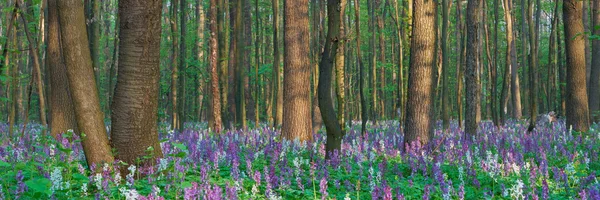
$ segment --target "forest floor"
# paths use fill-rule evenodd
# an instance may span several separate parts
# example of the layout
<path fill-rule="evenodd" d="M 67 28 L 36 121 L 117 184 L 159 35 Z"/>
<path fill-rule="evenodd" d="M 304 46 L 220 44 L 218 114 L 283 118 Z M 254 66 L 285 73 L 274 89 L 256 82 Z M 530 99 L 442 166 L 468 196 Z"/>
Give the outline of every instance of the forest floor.
<path fill-rule="evenodd" d="M 359 124 L 350 127 L 343 141 L 341 153 L 325 161 L 324 133 L 315 134 L 314 142 L 306 143 L 279 140 L 280 131 L 266 127 L 260 127 L 245 131 L 230 131 L 220 135 L 209 134 L 205 123 L 189 123 L 183 133 L 168 131 L 168 125 L 160 124 L 161 144 L 165 156 L 157 161 L 155 166 L 129 168 L 129 174 L 119 174 L 120 163 L 96 167 L 88 171 L 78 137 L 66 134 L 59 141 L 40 135 L 40 125 L 29 125 L 22 137 L 8 138 L 6 124 L 0 124 L 0 199 L 186 199 L 429 199 L 600 199 L 600 160 L 600 134 L 596 125 L 590 133 L 575 133 L 565 127 L 564 121 L 541 127 L 528 135 L 524 121 L 509 121 L 505 127 L 497 129 L 489 122 L 481 123 L 477 137 L 464 138 L 462 130 L 454 122 L 446 133 L 437 129 L 435 138 L 429 145 L 422 147 L 415 146 L 402 150 L 403 138 L 397 122 L 389 121 L 376 126 L 369 125 L 368 134 L 361 138 Z"/>

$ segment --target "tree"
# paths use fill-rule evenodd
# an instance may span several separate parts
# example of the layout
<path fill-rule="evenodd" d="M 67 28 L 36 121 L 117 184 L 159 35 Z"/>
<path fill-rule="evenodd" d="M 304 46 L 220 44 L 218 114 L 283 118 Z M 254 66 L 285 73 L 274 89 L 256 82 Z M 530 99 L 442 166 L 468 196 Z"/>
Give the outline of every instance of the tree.
<path fill-rule="evenodd" d="M 158 139 L 157 119 L 158 115 L 158 100 L 160 71 L 159 67 L 160 49 L 160 36 L 162 0 L 153 0 L 140 4 L 132 0 L 121 0 L 119 4 L 120 32 L 118 77 L 112 107 L 112 144 L 117 153 L 115 157 L 131 165 L 143 156 L 147 155 L 150 146 L 153 158 L 162 157 L 162 151 Z"/>
<path fill-rule="evenodd" d="M 180 48 L 178 44 L 178 38 L 176 34 L 177 32 L 177 10 L 178 0 L 172 0 L 170 18 L 171 32 L 172 40 L 172 54 L 171 77 L 171 101 L 172 105 L 171 110 L 171 116 L 172 118 L 171 125 L 173 129 L 178 130 L 180 122 L 179 115 L 179 104 L 178 93 L 179 65 L 182 63 L 179 63 L 179 53 L 178 48 Z"/>
<path fill-rule="evenodd" d="M 365 80 L 364 76 L 364 66 L 362 62 L 360 43 L 360 11 L 359 7 L 360 5 L 358 0 L 354 0 L 355 17 L 356 41 L 356 47 L 359 72 L 359 90 L 360 96 L 361 118 L 361 135 L 364 135 L 366 131 L 366 123 L 368 120 L 367 108 L 366 101 L 366 97 L 364 91 Z"/>
<path fill-rule="evenodd" d="M 481 97 L 480 70 L 478 66 L 479 62 L 478 57 L 480 54 L 480 37 L 478 32 L 480 27 L 481 19 L 481 10 L 482 0 L 469 0 L 467 6 L 467 44 L 466 65 L 465 72 L 467 73 L 465 78 L 466 86 L 466 93 L 465 126 L 465 133 L 470 136 L 476 134 L 481 115 L 481 105 L 479 104 Z"/>
<path fill-rule="evenodd" d="M 512 0 L 502 0 L 503 3 L 504 13 L 506 24 L 506 41 L 507 39 L 506 53 L 504 73 L 504 78 L 502 87 L 501 102 L 501 123 L 504 123 L 508 115 L 508 106 L 511 87 L 511 83 L 515 83 L 511 80 L 517 72 L 513 70 L 517 64 L 515 42 L 513 39 L 513 21 L 511 13 L 512 5 Z M 518 97 L 513 96 L 514 99 Z"/>
<path fill-rule="evenodd" d="M 435 34 L 436 30 L 435 15 L 431 14 L 436 12 L 436 2 L 428 0 L 414 0 L 413 21 L 412 36 L 410 52 L 410 64 L 408 82 L 408 93 L 406 109 L 405 134 L 404 144 L 410 144 L 414 141 L 418 141 L 422 144 L 428 143 L 433 137 L 433 123 L 434 119 L 433 115 L 434 101 L 433 97 L 434 89 L 434 62 L 436 54 L 435 51 L 435 43 L 436 39 Z"/>
<path fill-rule="evenodd" d="M 566 84 L 566 107 L 567 127 L 571 127 L 577 131 L 587 131 L 589 128 L 589 118 L 588 101 L 586 87 L 586 69 L 585 46 L 584 35 L 579 34 L 584 32 L 582 17 L 582 2 L 575 0 L 564 0 L 563 7 L 564 28 L 565 32 L 566 60 Z"/>
<path fill-rule="evenodd" d="M 209 20 L 210 24 L 209 26 L 210 32 L 209 45 L 210 49 L 209 56 L 210 78 L 211 86 L 211 91 L 212 99 L 211 97 L 212 105 L 211 114 L 213 121 L 209 124 L 212 129 L 217 132 L 220 132 L 222 128 L 221 107 L 221 94 L 219 86 L 219 76 L 217 67 L 218 65 L 218 51 L 219 46 L 217 40 L 218 36 L 217 21 L 217 0 L 210 0 Z"/>
<path fill-rule="evenodd" d="M 449 64 L 448 40 L 449 33 L 448 29 L 449 23 L 449 12 L 451 8 L 451 1 L 447 0 L 443 0 L 442 5 L 442 37 L 441 41 L 442 55 L 443 56 L 442 61 L 442 68 L 443 72 L 442 77 L 442 88 L 443 86 L 442 95 L 442 109 L 443 129 L 448 129 L 449 125 L 450 112 L 449 95 L 449 83 L 448 79 L 449 75 Z"/>
<path fill-rule="evenodd" d="M 77 123 L 75 117 L 74 109 L 67 76 L 60 44 L 60 26 L 58 20 L 57 0 L 48 0 L 48 14 L 46 19 L 48 20 L 48 31 L 46 49 L 48 56 L 46 56 L 46 64 L 50 72 L 49 76 L 51 85 L 50 102 L 50 115 L 52 120 L 50 121 L 51 135 L 55 137 L 59 134 L 64 132 L 70 129 L 77 133 Z"/>
<path fill-rule="evenodd" d="M 592 61 L 590 79 L 588 88 L 592 88 L 588 91 L 589 93 L 589 109 L 591 114 L 590 119 L 596 122 L 600 121 L 600 58 L 600 40 L 592 40 Z M 593 3 L 592 15 L 593 27 L 595 27 L 593 30 L 593 35 L 600 35 L 600 29 L 596 28 L 600 25 L 600 1 L 594 0 Z"/>
<path fill-rule="evenodd" d="M 345 8 L 345 0 L 327 0 L 328 28 L 327 38 L 324 51 L 322 55 L 319 67 L 318 101 L 321 113 L 327 132 L 327 141 L 326 146 L 327 156 L 330 156 L 335 150 L 339 151 L 341 148 L 341 141 L 344 134 L 340 125 L 333 106 L 333 100 L 331 94 L 332 71 L 335 63 L 336 67 L 336 72 L 338 71 L 337 66 L 338 62 L 344 62 L 338 59 L 343 59 L 343 54 L 340 58 L 338 56 L 342 50 L 338 49 L 342 39 L 341 28 L 343 24 L 341 16 L 343 15 Z M 342 109 L 340 106 L 338 109 Z"/>
<path fill-rule="evenodd" d="M 279 49 L 279 35 L 280 23 L 279 4 L 279 0 L 272 0 L 273 18 L 273 56 L 274 54 L 273 62 L 273 82 L 274 80 L 273 87 L 273 101 L 275 105 L 274 116 L 275 114 L 274 127 L 281 125 L 282 121 L 283 113 L 283 92 L 281 70 L 280 63 L 281 59 L 281 55 Z"/>
<path fill-rule="evenodd" d="M 538 63 L 538 39 L 541 4 L 538 1 L 537 5 L 536 18 L 535 28 L 534 29 L 533 14 L 533 0 L 529 0 L 528 19 L 529 23 L 530 41 L 529 69 L 529 84 L 530 104 L 529 108 L 530 114 L 530 123 L 528 128 L 528 132 L 532 132 L 535 127 L 537 122 L 538 106 L 537 98 L 538 96 L 538 71 L 537 67 Z"/>
<path fill-rule="evenodd" d="M 293 1 L 285 1 L 284 6 L 284 68 L 283 99 L 283 107 L 282 136 L 287 139 L 291 140 L 298 139 L 302 141 L 312 140 L 312 123 L 310 107 L 310 67 L 308 61 L 309 42 L 308 37 L 308 0 L 295 0 Z"/>
<path fill-rule="evenodd" d="M 65 63 L 70 90 L 73 98 L 74 109 L 79 130 L 82 136 L 82 144 L 88 166 L 98 165 L 104 162 L 108 163 L 112 163 L 114 158 L 111 152 L 103 120 L 103 115 L 100 109 L 97 86 L 96 85 L 86 30 L 85 25 L 84 7 L 82 1 L 74 0 L 63 0 L 58 2 L 58 6 L 61 37 Z"/>

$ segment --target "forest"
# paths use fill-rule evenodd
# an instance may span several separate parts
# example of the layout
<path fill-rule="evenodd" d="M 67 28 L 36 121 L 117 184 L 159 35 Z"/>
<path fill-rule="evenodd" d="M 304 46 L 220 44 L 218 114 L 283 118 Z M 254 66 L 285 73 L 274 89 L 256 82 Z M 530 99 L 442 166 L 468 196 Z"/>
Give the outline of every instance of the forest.
<path fill-rule="evenodd" d="M 0 199 L 115 199 L 138 200 L 187 199 L 226 200 L 243 199 L 320 199 L 324 200 L 349 199 L 600 199 L 600 0 L 190 0 L 1 0 L 0 5 L 0 121 Z"/>

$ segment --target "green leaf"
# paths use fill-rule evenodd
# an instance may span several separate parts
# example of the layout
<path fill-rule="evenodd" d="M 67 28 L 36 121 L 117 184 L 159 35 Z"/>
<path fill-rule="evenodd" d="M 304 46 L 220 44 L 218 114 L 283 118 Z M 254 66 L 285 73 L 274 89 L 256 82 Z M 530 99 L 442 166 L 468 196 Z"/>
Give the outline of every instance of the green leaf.
<path fill-rule="evenodd" d="M 182 182 L 181 185 L 182 188 L 188 188 L 193 186 L 190 182 L 186 181 L 184 182 Z"/>
<path fill-rule="evenodd" d="M 0 161 L 0 167 L 12 167 L 12 165 L 10 165 L 10 164 L 6 162 Z"/>
<path fill-rule="evenodd" d="M 173 143 L 173 146 L 183 151 L 187 151 L 187 148 L 184 144 L 180 143 Z"/>
<path fill-rule="evenodd" d="M 39 178 L 35 179 L 32 179 L 25 182 L 25 183 L 28 187 L 30 189 L 35 192 L 44 193 L 42 194 L 47 194 L 48 196 L 52 195 L 52 191 L 50 189 L 52 183 L 51 182 L 51 181 L 45 178 Z"/>

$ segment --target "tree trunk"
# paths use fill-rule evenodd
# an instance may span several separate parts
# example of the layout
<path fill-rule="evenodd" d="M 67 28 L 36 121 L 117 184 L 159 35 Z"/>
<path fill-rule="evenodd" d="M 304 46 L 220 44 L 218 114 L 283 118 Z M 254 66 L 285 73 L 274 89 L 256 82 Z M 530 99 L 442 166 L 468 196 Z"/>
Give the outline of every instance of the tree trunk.
<path fill-rule="evenodd" d="M 153 157 L 147 162 L 152 163 L 155 158 L 162 157 L 162 151 L 158 139 L 158 133 L 157 128 L 159 83 L 160 77 L 159 61 L 160 55 L 161 12 L 162 0 L 147 1 L 144 5 L 131 0 L 121 0 L 119 4 L 120 29 L 119 60 L 117 83 L 115 90 L 112 117 L 112 144 L 117 153 L 116 158 L 130 164 L 134 163 L 143 156 L 149 156 Z M 147 155 L 149 147 L 153 148 L 152 153 Z"/>
<path fill-rule="evenodd" d="M 592 40 L 592 61 L 590 79 L 588 88 L 590 88 L 589 93 L 589 107 L 591 116 L 590 117 L 593 121 L 598 122 L 600 121 L 600 40 Z M 593 27 L 596 27 L 600 26 L 600 0 L 593 0 L 593 6 L 592 15 Z M 600 35 L 600 29 L 594 28 L 593 35 Z"/>
<path fill-rule="evenodd" d="M 79 130 L 82 134 L 82 143 L 88 166 L 95 164 L 99 167 L 101 163 L 112 163 L 114 159 L 109 145 L 99 101 L 90 52 L 85 26 L 85 19 L 83 2 L 76 0 L 63 0 L 58 2 L 59 19 L 61 26 L 60 28 L 62 44 L 69 85 L 73 99 L 75 113 Z"/>
<path fill-rule="evenodd" d="M 21 19 L 23 24 L 23 29 L 26 35 L 28 42 L 28 46 L 30 54 L 32 55 L 35 73 L 34 71 L 34 78 L 36 82 L 37 90 L 39 98 L 39 102 L 40 116 L 41 125 L 45 127 L 47 126 L 46 113 L 46 106 L 45 97 L 43 89 L 44 89 L 42 74 L 41 70 L 40 61 L 38 54 L 38 49 L 34 46 L 35 42 L 32 38 L 30 31 L 29 33 L 28 22 L 25 15 L 21 15 Z M 26 10 L 21 7 L 21 10 L 24 11 Z"/>
<path fill-rule="evenodd" d="M 512 5 L 512 0 L 502 0 L 503 4 L 504 13 L 506 24 L 506 39 L 507 41 L 504 74 L 501 98 L 501 122 L 503 125 L 506 121 L 508 114 L 508 106 L 511 87 L 512 79 L 512 74 L 518 73 L 512 70 L 517 63 L 516 57 L 516 53 L 515 42 L 513 39 L 513 22 L 511 13 Z"/>
<path fill-rule="evenodd" d="M 180 130 L 184 129 L 185 118 L 186 114 L 186 77 L 187 61 L 186 63 L 187 55 L 186 46 L 187 24 L 186 16 L 187 12 L 187 6 L 186 0 L 179 0 L 179 5 L 180 9 L 178 14 L 179 14 L 180 31 L 179 38 L 179 53 L 178 78 L 178 83 L 179 91 L 177 99 L 179 101 L 177 104 L 177 114 L 178 118 L 176 127 Z M 176 40 L 174 37 L 174 41 Z M 176 8 L 173 9 L 176 10 Z"/>
<path fill-rule="evenodd" d="M 73 104 L 66 73 L 67 73 L 63 60 L 62 52 L 61 52 L 59 23 L 58 20 L 57 0 L 48 0 L 48 15 L 46 19 L 48 20 L 48 29 L 47 48 L 46 50 L 48 55 L 46 58 L 46 64 L 50 72 L 51 93 L 50 94 L 50 110 L 51 120 L 50 122 L 51 134 L 54 138 L 68 130 L 72 130 L 76 133 L 78 133 Z"/>
<path fill-rule="evenodd" d="M 368 120 L 367 108 L 366 101 L 366 97 L 364 91 L 365 79 L 364 66 L 362 62 L 360 36 L 360 10 L 359 8 L 360 4 L 358 0 L 354 0 L 355 19 L 356 39 L 356 47 L 359 72 L 359 90 L 360 96 L 361 118 L 361 135 L 365 136 L 364 135 L 366 131 L 366 123 Z"/>
<path fill-rule="evenodd" d="M 274 98 L 273 101 L 275 105 L 275 120 L 274 127 L 282 125 L 283 109 L 283 92 L 281 70 L 280 63 L 281 59 L 281 55 L 279 49 L 279 37 L 280 23 L 279 4 L 279 0 L 272 0 L 273 18 L 273 56 L 274 54 L 273 63 L 273 76 L 274 86 L 273 90 L 274 94 Z"/>
<path fill-rule="evenodd" d="M 209 45 L 210 48 L 209 61 L 211 80 L 211 87 L 212 97 L 211 95 L 212 104 L 211 117 L 212 115 L 213 122 L 210 126 L 214 131 L 219 132 L 222 130 L 221 105 L 221 96 L 219 85 L 218 62 L 218 56 L 219 46 L 217 40 L 218 36 L 217 21 L 217 0 L 210 0 L 209 21 L 210 36 Z"/>
<path fill-rule="evenodd" d="M 417 141 L 424 145 L 430 141 L 433 137 L 433 123 L 434 119 L 432 109 L 434 109 L 434 101 L 433 96 L 435 80 L 433 76 L 435 67 L 434 62 L 436 54 L 434 45 L 436 40 L 435 35 L 436 30 L 435 21 L 436 15 L 431 14 L 436 12 L 436 4 L 434 1 L 420 0 L 414 0 L 413 23 L 410 58 L 410 63 L 408 83 L 408 93 L 406 115 L 404 144 L 410 144 L 414 141 Z"/>
<path fill-rule="evenodd" d="M 535 127 L 537 122 L 538 106 L 538 86 L 537 88 L 538 80 L 538 71 L 537 67 L 538 63 L 538 36 L 540 9 L 541 4 L 536 4 L 538 5 L 536 13 L 536 22 L 534 28 L 533 13 L 533 9 L 534 5 L 533 0 L 530 0 L 528 12 L 530 46 L 529 65 L 529 83 L 530 105 L 529 109 L 530 113 L 530 123 L 528 128 L 528 132 L 532 132 Z"/>
<path fill-rule="evenodd" d="M 463 118 L 463 106 L 462 99 L 464 80 L 464 67 L 466 54 L 464 34 L 464 30 L 462 16 L 462 4 L 460 1 L 457 5 L 457 20 L 458 18 L 457 27 L 457 42 L 459 57 L 457 60 L 457 69 L 456 67 L 457 75 L 457 81 L 456 96 L 458 119 L 458 126 L 462 128 Z"/>
<path fill-rule="evenodd" d="M 179 121 L 178 110 L 178 86 L 179 62 L 178 64 L 179 58 L 179 53 L 178 49 L 179 47 L 176 32 L 177 34 L 177 9 L 176 5 L 178 5 L 178 0 L 172 0 L 171 10 L 170 17 L 171 33 L 172 43 L 172 48 L 171 85 L 171 104 L 172 102 L 171 112 L 172 120 L 171 125 L 174 130 L 178 130 Z"/>
<path fill-rule="evenodd" d="M 340 44 L 340 40 L 343 40 L 342 33 L 342 26 L 341 16 L 344 12 L 345 6 L 345 0 L 327 0 L 328 26 L 328 33 L 324 51 L 322 55 L 319 67 L 318 101 L 321 114 L 327 130 L 327 141 L 326 145 L 327 157 L 331 156 L 336 151 L 341 151 L 341 141 L 344 134 L 341 127 L 335 112 L 331 95 L 332 70 L 335 62 L 336 73 L 338 70 L 338 62 L 342 62 L 343 56 L 343 49 L 339 49 Z M 336 76 L 339 80 L 340 73 Z"/>
<path fill-rule="evenodd" d="M 588 98 L 587 99 L 585 72 L 586 74 L 585 43 L 585 35 L 580 35 L 584 30 L 582 18 L 582 2 L 575 0 L 564 0 L 563 7 L 564 28 L 565 32 L 566 59 L 566 79 L 567 83 L 566 90 L 566 105 L 567 127 L 572 127 L 573 130 L 585 132 L 589 129 L 589 121 Z"/>
<path fill-rule="evenodd" d="M 312 141 L 312 125 L 310 105 L 310 69 L 308 59 L 309 44 L 308 33 L 308 0 L 297 0 L 295 1 L 285 1 L 284 6 L 284 53 L 285 51 L 284 60 L 285 65 L 284 72 L 284 79 L 283 88 L 285 92 L 283 95 L 283 118 L 282 137 L 290 140 L 298 139 L 301 141 Z"/>
<path fill-rule="evenodd" d="M 443 88 L 442 93 L 442 112 L 443 130 L 448 129 L 449 125 L 450 112 L 449 95 L 449 84 L 448 80 L 449 74 L 449 64 L 448 39 L 449 33 L 448 29 L 449 23 L 449 14 L 451 7 L 451 2 L 448 0 L 443 0 L 442 5 L 442 37 L 441 41 L 442 55 L 442 84 Z"/>
<path fill-rule="evenodd" d="M 475 135 L 477 131 L 481 109 L 481 105 L 479 104 L 481 97 L 480 70 L 478 66 L 478 57 L 480 54 L 480 38 L 478 31 L 480 27 L 481 17 L 481 10 L 482 0 L 469 0 L 467 6 L 467 43 L 466 66 L 465 70 L 467 74 L 465 79 L 466 85 L 466 93 L 465 126 L 465 133 L 470 136 Z"/>
<path fill-rule="evenodd" d="M 202 3 L 198 3 L 196 12 L 198 13 L 197 42 L 197 59 L 199 63 L 199 69 L 204 71 L 204 48 L 205 40 L 204 36 L 205 24 L 206 22 L 204 9 Z M 204 87 L 204 83 L 205 81 L 203 76 L 200 75 L 204 73 L 200 73 L 197 78 L 198 90 L 197 102 L 198 108 L 198 112 L 196 113 L 198 121 L 202 121 L 202 108 L 204 108 L 203 103 L 204 98 L 205 94 Z"/>

